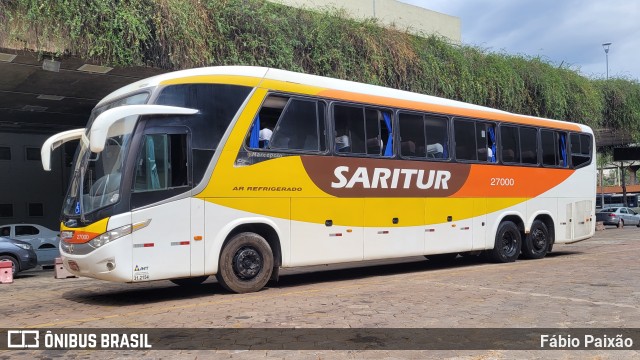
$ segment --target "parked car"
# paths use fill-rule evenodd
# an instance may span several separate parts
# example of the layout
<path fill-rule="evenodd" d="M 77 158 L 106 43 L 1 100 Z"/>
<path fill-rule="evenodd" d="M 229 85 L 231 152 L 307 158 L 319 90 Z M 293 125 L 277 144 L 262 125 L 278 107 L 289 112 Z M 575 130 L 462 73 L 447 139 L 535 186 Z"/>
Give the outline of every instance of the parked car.
<path fill-rule="evenodd" d="M 22 241 L 5 237 L 0 237 L 0 261 L 7 260 L 11 261 L 14 275 L 19 272 L 30 269 L 37 265 L 37 256 L 33 248 L 29 243 Z"/>
<path fill-rule="evenodd" d="M 8 224 L 0 226 L 0 236 L 7 237 L 18 240 L 24 241 L 32 245 L 37 255 L 38 265 L 53 265 L 55 262 L 55 258 L 60 256 L 59 249 L 59 232 L 47 228 L 41 225 L 35 224 Z"/>
<path fill-rule="evenodd" d="M 602 221 L 606 225 L 614 225 L 621 228 L 625 225 L 635 225 L 640 227 L 640 215 L 633 210 L 629 208 L 625 207 L 612 207 L 603 209 L 596 213 L 596 221 Z"/>

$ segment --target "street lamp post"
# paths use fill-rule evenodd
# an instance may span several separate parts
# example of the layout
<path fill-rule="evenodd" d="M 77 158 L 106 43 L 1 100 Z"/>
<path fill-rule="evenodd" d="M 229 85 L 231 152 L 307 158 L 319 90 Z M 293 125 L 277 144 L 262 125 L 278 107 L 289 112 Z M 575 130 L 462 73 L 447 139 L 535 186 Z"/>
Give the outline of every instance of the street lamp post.
<path fill-rule="evenodd" d="M 602 45 L 604 49 L 605 53 L 606 61 L 606 78 L 608 81 L 609 75 L 608 56 L 609 49 L 612 44 L 612 43 L 608 42 L 610 43 L 603 43 Z"/>
<path fill-rule="evenodd" d="M 601 166 L 600 172 L 601 194 L 601 208 L 605 208 L 604 199 L 604 163 L 602 163 Z M 608 80 L 609 75 L 608 58 L 609 47 L 613 43 L 609 42 L 607 43 L 603 43 L 602 45 L 604 49 L 605 53 L 606 61 L 606 79 Z"/>

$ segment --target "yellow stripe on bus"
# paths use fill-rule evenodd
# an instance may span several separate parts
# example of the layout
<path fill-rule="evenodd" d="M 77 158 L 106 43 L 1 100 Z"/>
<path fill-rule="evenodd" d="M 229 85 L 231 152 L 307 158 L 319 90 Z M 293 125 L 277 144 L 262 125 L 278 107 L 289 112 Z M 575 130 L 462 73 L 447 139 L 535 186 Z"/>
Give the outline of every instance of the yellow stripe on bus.
<path fill-rule="evenodd" d="M 218 205 L 249 213 L 289 220 L 317 224 L 324 224 L 326 220 L 333 220 L 333 225 L 342 226 L 355 226 L 376 227 L 391 226 L 394 217 L 399 219 L 397 226 L 401 227 L 440 224 L 448 222 L 446 217 L 451 216 L 453 222 L 473 218 L 501 210 L 521 203 L 529 199 L 521 198 L 494 198 L 490 199 L 478 198 L 431 198 L 427 199 L 405 198 L 336 198 L 332 197 L 324 198 L 280 198 L 264 197 L 259 199 L 255 198 L 229 198 L 205 198 L 205 200 Z M 329 218 L 327 214 L 327 208 L 331 209 Z"/>
<path fill-rule="evenodd" d="M 206 83 L 228 84 L 239 85 L 254 87 L 258 86 L 262 80 L 262 78 L 233 75 L 195 75 L 197 76 L 192 76 L 169 79 L 160 82 L 160 85 L 174 85 L 183 84 Z"/>

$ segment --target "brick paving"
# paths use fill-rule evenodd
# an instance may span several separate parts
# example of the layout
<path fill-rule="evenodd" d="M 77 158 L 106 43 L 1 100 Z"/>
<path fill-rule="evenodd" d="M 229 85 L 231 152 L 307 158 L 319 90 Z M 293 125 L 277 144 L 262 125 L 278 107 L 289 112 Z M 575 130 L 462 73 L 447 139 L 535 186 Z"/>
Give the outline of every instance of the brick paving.
<path fill-rule="evenodd" d="M 541 260 L 522 260 L 509 264 L 489 264 L 474 258 L 459 258 L 447 265 L 434 265 L 420 257 L 397 260 L 369 262 L 351 267 L 340 265 L 282 270 L 280 282 L 257 293 L 236 295 L 227 293 L 211 278 L 201 286 L 191 289 L 179 287 L 168 281 L 130 284 L 111 283 L 87 278 L 54 279 L 52 270 L 30 270 L 19 275 L 13 284 L 0 286 L 0 328 L 218 328 L 327 328 L 439 328 L 472 327 L 597 328 L 601 327 L 640 328 L 640 229 L 628 227 L 624 229 L 608 228 L 589 240 L 569 245 L 556 245 L 553 253 Z M 640 356 L 637 351 L 287 351 L 280 350 L 232 351 L 82 351 L 22 351 L 0 351 L 0 359 L 65 357 L 70 358 L 119 357 L 192 359 L 206 357 L 241 359 L 259 358 L 276 359 L 334 359 L 351 358 L 392 359 L 417 358 L 506 359 L 570 358 L 623 359 Z"/>

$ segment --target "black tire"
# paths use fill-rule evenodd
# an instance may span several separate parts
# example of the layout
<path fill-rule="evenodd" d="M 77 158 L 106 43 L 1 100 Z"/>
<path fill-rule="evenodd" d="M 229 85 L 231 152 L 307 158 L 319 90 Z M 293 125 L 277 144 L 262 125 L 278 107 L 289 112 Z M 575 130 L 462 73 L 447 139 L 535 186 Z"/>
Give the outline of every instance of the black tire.
<path fill-rule="evenodd" d="M 236 235 L 223 247 L 220 258 L 219 265 L 219 269 L 216 277 L 221 285 L 226 289 L 232 292 L 241 293 L 256 292 L 263 288 L 269 280 L 273 270 L 274 262 L 272 250 L 266 240 L 261 236 L 255 233 L 245 232 Z"/>
<path fill-rule="evenodd" d="M 18 260 L 12 256 L 8 255 L 1 255 L 0 257 L 0 261 L 7 260 L 11 261 L 12 263 L 12 275 L 15 276 L 20 270 L 20 266 Z"/>
<path fill-rule="evenodd" d="M 622 229 L 624 227 L 624 223 L 623 219 L 620 219 L 617 225 L 617 229 L 618 228 Z"/>
<path fill-rule="evenodd" d="M 517 226 L 512 221 L 504 221 L 499 226 L 496 236 L 494 247 L 493 249 L 487 251 L 487 255 L 490 260 L 497 263 L 503 263 L 514 262 L 520 254 L 522 244 L 522 240 L 520 232 Z"/>
<path fill-rule="evenodd" d="M 446 264 L 453 261 L 458 255 L 458 253 L 448 253 L 444 254 L 440 254 L 426 255 L 424 256 L 431 262 L 438 264 Z"/>
<path fill-rule="evenodd" d="M 526 235 L 522 245 L 522 254 L 524 258 L 533 259 L 540 259 L 546 256 L 551 239 L 548 229 L 544 222 L 539 220 L 535 220 L 532 225 L 529 234 Z"/>
<path fill-rule="evenodd" d="M 170 281 L 177 285 L 185 287 L 194 287 L 199 285 L 203 283 L 209 276 L 198 276 L 200 277 L 183 278 L 175 279 L 171 279 Z"/>

